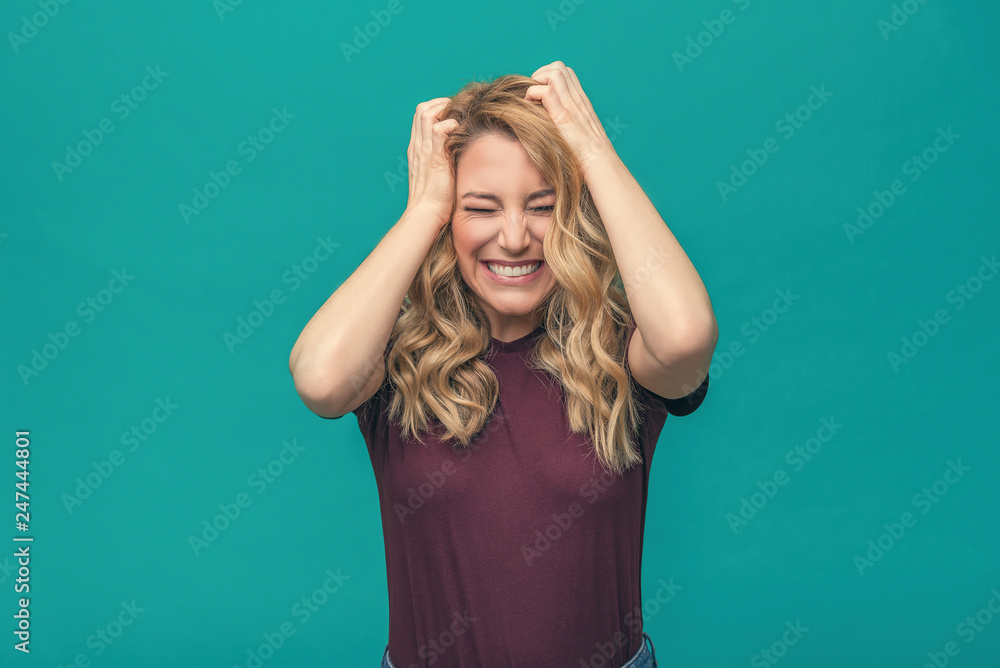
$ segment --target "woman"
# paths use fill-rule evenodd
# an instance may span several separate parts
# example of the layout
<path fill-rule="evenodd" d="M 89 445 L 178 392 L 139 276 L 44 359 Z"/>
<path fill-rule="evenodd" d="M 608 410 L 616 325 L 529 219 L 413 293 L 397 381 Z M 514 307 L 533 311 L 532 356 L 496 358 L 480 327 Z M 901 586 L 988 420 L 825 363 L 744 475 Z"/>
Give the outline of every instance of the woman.
<path fill-rule="evenodd" d="M 298 394 L 313 412 L 330 419 L 354 412 L 367 445 L 378 485 L 385 541 L 390 623 L 382 667 L 425 667 L 656 666 L 651 640 L 642 627 L 640 571 L 646 500 L 653 451 L 668 413 L 687 416 L 702 404 L 718 332 L 710 300 L 697 271 L 617 155 L 572 70 L 558 60 L 527 77 L 512 75 L 467 85 L 452 98 L 437 98 L 417 105 L 408 152 L 410 196 L 402 218 L 307 324 L 291 352 L 290 367 Z"/>

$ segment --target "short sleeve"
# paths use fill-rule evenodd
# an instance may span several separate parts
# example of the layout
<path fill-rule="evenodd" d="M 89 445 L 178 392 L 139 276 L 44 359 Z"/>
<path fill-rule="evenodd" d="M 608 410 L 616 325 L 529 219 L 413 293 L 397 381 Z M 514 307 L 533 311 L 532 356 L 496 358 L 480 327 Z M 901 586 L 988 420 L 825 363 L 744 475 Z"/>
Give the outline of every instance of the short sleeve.
<path fill-rule="evenodd" d="M 662 397 L 658 397 L 664 404 L 670 414 L 679 417 L 688 415 L 692 413 L 700 407 L 704 400 L 708 390 L 710 374 L 706 374 L 705 378 L 698 388 L 684 397 L 673 399 L 669 399 Z"/>
<path fill-rule="evenodd" d="M 700 385 L 686 396 L 673 399 L 669 399 L 661 396 L 636 383 L 637 387 L 645 394 L 661 403 L 669 414 L 680 417 L 689 415 L 697 410 L 704 401 L 708 391 L 710 374 L 706 374 Z M 637 327 L 634 318 L 630 318 L 629 328 L 625 350 L 625 368 L 628 369 L 628 351 L 632 336 Z"/>

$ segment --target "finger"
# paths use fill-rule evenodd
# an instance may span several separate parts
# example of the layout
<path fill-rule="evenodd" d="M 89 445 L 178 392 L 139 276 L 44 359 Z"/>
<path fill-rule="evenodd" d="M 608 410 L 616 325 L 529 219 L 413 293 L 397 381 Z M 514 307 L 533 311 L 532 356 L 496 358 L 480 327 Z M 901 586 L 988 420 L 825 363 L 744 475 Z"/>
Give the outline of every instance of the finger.
<path fill-rule="evenodd" d="M 577 93 L 578 98 L 581 99 L 585 107 L 596 117 L 596 114 L 592 105 L 589 99 L 585 93 L 573 68 L 567 67 L 567 73 L 572 83 L 572 87 Z"/>
<path fill-rule="evenodd" d="M 551 118 L 560 120 L 567 117 L 567 109 L 560 98 L 558 89 L 554 85 L 554 78 L 547 73 L 543 73 L 538 75 L 536 79 L 542 83 L 531 86 L 526 90 L 526 99 L 533 99 L 541 102 Z"/>
<path fill-rule="evenodd" d="M 408 157 L 412 155 L 410 150 L 422 145 L 422 122 L 421 120 L 423 112 L 429 108 L 441 106 L 450 102 L 451 98 L 445 97 L 441 97 L 421 102 L 416 107 L 411 128 L 411 139 L 410 148 L 408 148 Z"/>
<path fill-rule="evenodd" d="M 437 117 L 442 108 L 447 102 L 440 98 L 429 101 L 425 107 L 420 111 L 419 130 L 419 146 L 426 150 L 432 146 L 433 133 L 432 128 L 437 121 Z"/>
<path fill-rule="evenodd" d="M 525 96 L 526 100 L 542 101 L 543 96 L 547 91 L 547 86 L 543 84 L 533 84 L 526 89 Z"/>
<path fill-rule="evenodd" d="M 579 92 L 576 89 L 577 85 L 572 78 L 567 67 L 560 61 L 556 61 L 557 64 L 547 72 L 547 80 L 550 86 L 555 90 L 557 95 L 561 101 L 563 107 L 567 109 L 574 107 L 581 109 L 585 109 L 586 107 Z"/>
<path fill-rule="evenodd" d="M 558 60 L 540 69 L 535 74 L 546 74 L 548 80 L 559 93 L 563 96 L 564 106 L 578 105 L 583 109 L 593 110 L 574 71 L 561 60 Z"/>
<path fill-rule="evenodd" d="M 419 139 L 419 117 L 421 109 L 420 104 L 417 104 L 411 124 L 411 136 L 407 151 L 407 156 L 409 160 L 412 160 L 414 156 L 414 152 Z"/>
<path fill-rule="evenodd" d="M 564 76 L 568 82 L 573 82 L 569 74 L 569 69 L 562 60 L 558 60 L 538 69 L 531 77 L 539 80 L 539 76 L 544 76 L 547 82 L 551 82 L 553 75 Z"/>
<path fill-rule="evenodd" d="M 526 90 L 525 95 L 525 99 L 539 101 L 544 103 L 544 98 L 550 91 L 548 74 L 553 65 L 549 64 L 538 69 L 529 77 L 538 83 L 530 85 Z"/>
<path fill-rule="evenodd" d="M 553 61 L 553 62 L 543 66 L 537 69 L 530 77 L 534 79 L 538 77 L 536 75 L 541 73 L 546 70 L 552 69 L 560 65 L 562 61 Z"/>
<path fill-rule="evenodd" d="M 441 151 L 447 135 L 458 127 L 459 123 L 456 119 L 446 119 L 433 124 L 432 154 L 436 155 Z"/>

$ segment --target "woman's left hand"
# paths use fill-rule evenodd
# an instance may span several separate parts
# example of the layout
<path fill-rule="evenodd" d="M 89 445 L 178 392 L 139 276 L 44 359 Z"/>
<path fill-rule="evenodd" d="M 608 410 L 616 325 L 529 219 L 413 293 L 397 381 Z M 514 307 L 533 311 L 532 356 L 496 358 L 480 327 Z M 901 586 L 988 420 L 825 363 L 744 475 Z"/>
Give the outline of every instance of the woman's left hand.
<path fill-rule="evenodd" d="M 540 101 L 576 155 L 586 177 L 588 167 L 595 159 L 614 154 L 614 148 L 573 70 L 558 60 L 537 70 L 530 77 L 541 83 L 528 87 L 524 99 Z"/>

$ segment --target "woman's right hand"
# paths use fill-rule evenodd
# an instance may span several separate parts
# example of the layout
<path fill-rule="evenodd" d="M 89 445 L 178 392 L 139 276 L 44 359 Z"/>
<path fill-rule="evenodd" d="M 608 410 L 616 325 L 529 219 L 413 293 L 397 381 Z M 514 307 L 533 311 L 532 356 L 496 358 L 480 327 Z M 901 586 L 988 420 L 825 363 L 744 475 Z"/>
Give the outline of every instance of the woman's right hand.
<path fill-rule="evenodd" d="M 448 96 L 422 102 L 417 105 L 411 132 L 411 138 L 407 152 L 409 176 L 409 195 L 407 209 L 423 210 L 433 217 L 441 228 L 451 220 L 455 194 L 455 185 L 449 157 L 443 149 L 445 136 L 459 126 L 455 119 L 438 120 L 439 115 L 451 100 Z"/>

